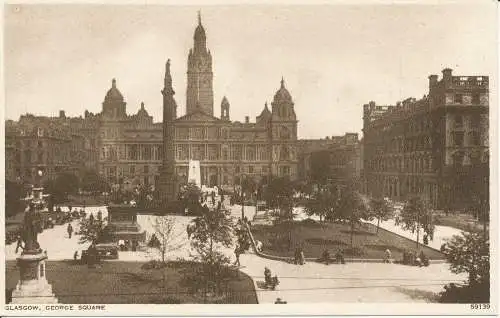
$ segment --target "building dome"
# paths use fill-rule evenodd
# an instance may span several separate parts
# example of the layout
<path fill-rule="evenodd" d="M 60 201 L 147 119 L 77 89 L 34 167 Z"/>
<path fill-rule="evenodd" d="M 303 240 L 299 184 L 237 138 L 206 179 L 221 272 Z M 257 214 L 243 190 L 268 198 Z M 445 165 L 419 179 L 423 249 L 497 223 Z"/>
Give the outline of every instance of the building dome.
<path fill-rule="evenodd" d="M 112 82 L 112 86 L 108 91 L 105 98 L 105 101 L 123 101 L 123 96 L 116 86 L 116 79 L 113 79 Z"/>
<path fill-rule="evenodd" d="M 282 78 L 281 82 L 281 86 L 279 90 L 275 93 L 273 103 L 290 102 L 292 102 L 292 98 L 289 92 L 285 87 L 284 83 L 284 79 Z"/>

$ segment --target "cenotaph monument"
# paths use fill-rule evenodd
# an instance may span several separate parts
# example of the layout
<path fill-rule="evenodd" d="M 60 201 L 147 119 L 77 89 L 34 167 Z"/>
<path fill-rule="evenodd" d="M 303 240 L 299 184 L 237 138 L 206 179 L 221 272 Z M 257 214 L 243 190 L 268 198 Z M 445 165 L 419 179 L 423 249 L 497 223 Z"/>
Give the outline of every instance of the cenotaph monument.
<path fill-rule="evenodd" d="M 201 189 L 201 180 L 200 165 L 200 161 L 192 160 L 190 160 L 189 163 L 188 177 L 188 181 L 189 183 L 193 183 Z"/>

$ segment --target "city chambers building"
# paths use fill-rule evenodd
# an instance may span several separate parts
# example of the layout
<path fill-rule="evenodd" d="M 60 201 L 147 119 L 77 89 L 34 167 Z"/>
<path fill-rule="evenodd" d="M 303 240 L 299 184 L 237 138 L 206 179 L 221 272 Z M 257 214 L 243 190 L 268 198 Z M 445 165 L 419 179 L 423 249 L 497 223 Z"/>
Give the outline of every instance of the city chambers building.
<path fill-rule="evenodd" d="M 230 113 L 231 105 L 225 96 L 220 103 L 220 117 L 214 113 L 213 64 L 211 53 L 207 46 L 206 34 L 199 15 L 194 35 L 194 47 L 188 52 L 187 75 L 186 114 L 173 120 L 174 132 L 175 173 L 179 183 L 187 182 L 188 160 L 200 160 L 202 184 L 210 186 L 219 185 L 232 186 L 241 182 L 242 178 L 252 178 L 257 182 L 266 175 L 287 176 L 294 180 L 297 176 L 297 122 L 293 100 L 282 79 L 270 107 L 266 104 L 253 123 L 247 115 L 245 122 L 231 121 Z M 81 147 L 85 153 L 79 153 L 78 161 L 82 168 L 94 169 L 114 184 L 149 185 L 158 184 L 163 157 L 163 126 L 162 122 L 154 123 L 143 102 L 135 114 L 129 116 L 125 99 L 118 87 L 117 81 L 113 79 L 110 88 L 105 95 L 101 113 L 95 114 L 86 111 L 83 118 L 66 118 L 63 112 L 56 118 L 44 117 L 22 116 L 19 122 L 9 121 L 7 133 L 9 158 L 15 158 L 9 166 L 9 176 L 29 180 L 33 179 L 35 168 L 45 170 L 45 175 L 49 178 L 64 170 L 63 161 L 52 157 L 70 156 L 72 148 Z M 55 135 L 56 127 L 63 127 L 64 136 Z M 74 144 L 72 136 L 77 137 L 78 145 Z M 42 145 L 52 145 L 48 149 Z"/>

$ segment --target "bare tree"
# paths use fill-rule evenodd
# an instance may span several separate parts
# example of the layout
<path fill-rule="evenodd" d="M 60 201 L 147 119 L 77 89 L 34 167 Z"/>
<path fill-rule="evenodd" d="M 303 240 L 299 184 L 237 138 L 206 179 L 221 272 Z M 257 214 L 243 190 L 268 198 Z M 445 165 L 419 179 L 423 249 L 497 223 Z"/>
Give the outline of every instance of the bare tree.
<path fill-rule="evenodd" d="M 154 232 L 153 234 L 157 239 L 156 244 L 150 241 L 151 245 L 160 253 L 162 265 L 166 263 L 166 258 L 168 253 L 176 251 L 180 249 L 186 245 L 187 241 L 184 239 L 183 230 L 176 228 L 175 219 L 171 217 L 167 216 L 161 216 L 156 218 L 152 224 Z"/>

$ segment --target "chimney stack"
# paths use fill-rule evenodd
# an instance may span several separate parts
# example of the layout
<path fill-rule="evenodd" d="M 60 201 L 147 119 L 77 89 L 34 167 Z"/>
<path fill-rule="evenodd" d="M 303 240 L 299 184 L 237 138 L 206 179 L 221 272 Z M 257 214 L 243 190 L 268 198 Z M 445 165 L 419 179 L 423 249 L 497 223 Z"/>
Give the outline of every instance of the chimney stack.
<path fill-rule="evenodd" d="M 248 125 L 249 121 L 249 116 L 245 116 L 245 123 L 247 123 Z"/>
<path fill-rule="evenodd" d="M 60 110 L 59 113 L 59 118 L 66 118 L 65 113 L 65 111 L 64 110 Z"/>

